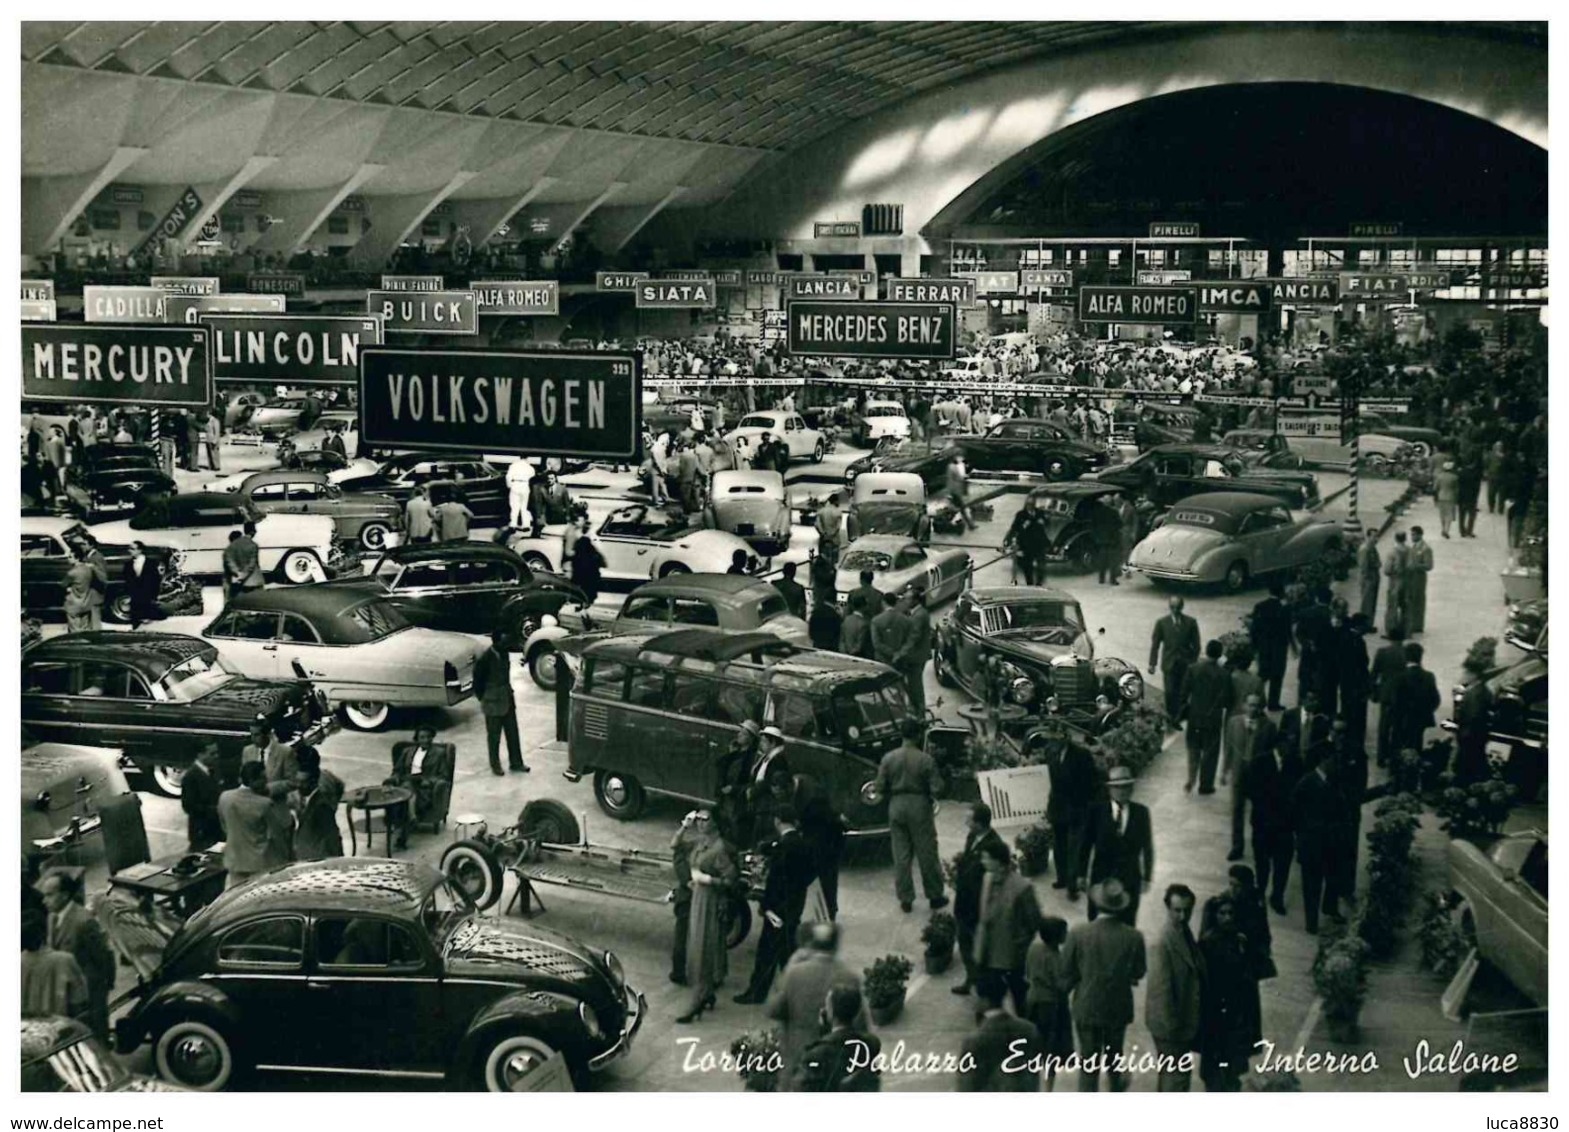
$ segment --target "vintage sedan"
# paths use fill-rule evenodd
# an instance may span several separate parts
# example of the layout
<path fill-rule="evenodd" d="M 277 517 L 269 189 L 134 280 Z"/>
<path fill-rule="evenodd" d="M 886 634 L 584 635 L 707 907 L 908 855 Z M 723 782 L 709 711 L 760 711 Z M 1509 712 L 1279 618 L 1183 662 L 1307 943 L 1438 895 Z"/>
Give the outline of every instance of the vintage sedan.
<path fill-rule="evenodd" d="M 783 552 L 789 545 L 792 527 L 792 513 L 782 476 L 776 471 L 754 470 L 716 471 L 712 478 L 709 502 L 703 513 L 703 525 L 707 528 L 725 531 L 742 538 L 759 554 L 770 557 Z"/>
<path fill-rule="evenodd" d="M 473 667 L 483 646 L 471 636 L 413 626 L 390 602 L 352 587 L 324 586 L 255 589 L 236 595 L 201 634 L 231 666 L 249 677 L 268 678 L 302 675 L 332 703 L 340 706 L 348 723 L 358 730 L 376 730 L 386 723 L 393 707 L 452 706 L 473 696 Z"/>
<path fill-rule="evenodd" d="M 68 466 L 65 493 L 73 510 L 94 522 L 107 520 L 136 510 L 146 496 L 173 493 L 176 489 L 175 480 L 163 469 L 157 451 L 148 445 L 98 443 L 81 451 L 75 462 Z"/>
<path fill-rule="evenodd" d="M 102 616 L 109 621 L 123 623 L 130 621 L 130 599 L 124 584 L 124 568 L 130 560 L 129 547 L 100 542 L 85 526 L 71 519 L 49 516 L 25 516 L 20 519 L 22 606 L 31 611 L 59 610 L 63 607 L 66 575 L 75 560 L 71 548 L 78 543 L 94 547 L 104 556 L 108 577 Z M 158 610 L 166 617 L 200 612 L 203 606 L 200 584 L 180 571 L 181 554 L 165 547 L 147 546 L 145 555 L 162 571 Z"/>
<path fill-rule="evenodd" d="M 398 543 L 404 526 L 402 506 L 390 496 L 352 492 L 330 482 L 325 472 L 290 469 L 254 472 L 240 484 L 233 495 L 267 515 L 324 515 L 333 518 L 338 539 L 358 543 L 367 550 L 377 551 Z"/>
<path fill-rule="evenodd" d="M 1014 472 L 1037 473 L 1053 481 L 1070 480 L 1108 466 L 1111 457 L 1106 449 L 1084 443 L 1065 428 L 1049 420 L 1011 419 L 994 424 L 983 436 L 961 436 L 954 439 L 971 472 Z"/>
<path fill-rule="evenodd" d="M 329 480 L 347 492 L 366 493 L 390 496 L 401 505 L 406 504 L 418 486 L 426 486 L 433 505 L 459 491 L 481 527 L 505 523 L 508 511 L 508 491 L 502 471 L 477 458 L 448 457 L 417 453 L 395 455 L 372 473 L 366 475 L 355 466 L 328 475 Z"/>
<path fill-rule="evenodd" d="M 1291 508 L 1305 508 L 1318 504 L 1320 496 L 1316 476 L 1306 471 L 1270 470 L 1249 467 L 1235 450 L 1217 445 L 1182 444 L 1157 446 L 1126 465 L 1099 471 L 1092 478 L 1147 497 L 1162 508 L 1200 492 L 1247 492 L 1270 495 Z"/>
<path fill-rule="evenodd" d="M 1142 700 L 1145 685 L 1136 665 L 1117 658 L 1096 658 L 1083 611 L 1073 595 L 1055 588 L 1011 585 L 968 589 L 960 595 L 952 615 L 940 625 L 933 643 L 934 672 L 941 686 L 961 688 L 984 702 L 1017 704 L 1033 716 L 1055 711 L 1072 717 L 1093 711 L 1098 695 L 1115 705 Z"/>
<path fill-rule="evenodd" d="M 122 752 L 118 749 L 36 741 L 24 733 L 21 751 L 21 836 L 22 860 L 29 862 L 43 862 L 65 850 L 78 846 L 100 829 L 99 807 L 107 800 L 130 791 L 121 763 Z"/>
<path fill-rule="evenodd" d="M 1100 512 L 1113 503 L 1122 490 L 1116 486 L 1094 480 L 1042 485 L 1032 490 L 1029 495 L 1045 519 L 1048 537 L 1047 561 L 1064 563 L 1077 572 L 1087 572 L 1097 569 L 1100 553 L 1096 543 L 1096 523 L 1102 520 Z"/>
<path fill-rule="evenodd" d="M 1516 771 L 1526 770 L 1525 781 L 1535 780 L 1534 770 L 1542 770 L 1548 748 L 1548 658 L 1545 633 L 1539 648 L 1515 662 L 1495 668 L 1486 675 L 1485 682 L 1492 695 L 1492 706 L 1489 722 L 1489 740 L 1511 754 L 1510 758 L 1534 756 L 1533 763 L 1523 763 Z M 1466 694 L 1465 685 L 1452 689 L 1453 714 L 1458 716 L 1461 703 Z M 1452 732 L 1458 729 L 1453 717 L 1442 722 L 1443 728 Z"/>
<path fill-rule="evenodd" d="M 791 460 L 806 459 L 820 464 L 827 452 L 827 440 L 822 432 L 809 428 L 798 412 L 768 411 L 748 414 L 741 419 L 735 429 L 725 434 L 725 439 L 731 443 L 742 458 L 749 461 L 753 457 L 763 433 L 768 432 L 775 442 L 782 442 L 787 446 Z"/>
<path fill-rule="evenodd" d="M 1473 942 L 1480 958 L 1504 974 L 1530 1001 L 1545 1009 L 1548 1004 L 1548 838 L 1544 832 L 1530 830 L 1505 835 L 1490 845 L 1479 845 L 1460 838 L 1449 841 L 1448 864 L 1454 914 L 1463 934 Z"/>
<path fill-rule="evenodd" d="M 302 394 L 272 399 L 255 407 L 244 426 L 259 433 L 265 437 L 282 436 L 297 431 L 306 409 L 306 398 Z"/>
<path fill-rule="evenodd" d="M 97 1037 L 83 1021 L 60 1016 L 21 1018 L 21 1091 L 45 1093 L 185 1092 L 181 1087 L 128 1071 L 104 1041 Z"/>
<path fill-rule="evenodd" d="M 1155 581 L 1191 584 L 1220 583 L 1234 593 L 1259 576 L 1299 568 L 1327 556 L 1334 568 L 1342 568 L 1350 558 L 1340 522 L 1320 516 L 1296 516 L 1276 497 L 1244 492 L 1212 492 L 1181 499 L 1159 520 L 1156 528 L 1132 549 L 1128 566 Z"/>
<path fill-rule="evenodd" d="M 558 1054 L 579 1083 L 627 1052 L 647 1012 L 646 999 L 628 984 L 616 955 L 516 918 L 481 917 L 465 895 L 428 864 L 373 858 L 341 858 L 286 866 L 228 891 L 185 923 L 169 940 L 156 967 L 148 966 L 129 1012 L 115 1022 L 116 1047 L 128 1052 L 148 1043 L 159 1077 L 191 1089 L 212 1091 L 243 1082 L 256 1071 L 311 1071 L 445 1082 L 446 1087 L 504 1092 L 529 1090 L 529 1077 Z"/>
<path fill-rule="evenodd" d="M 881 592 L 898 594 L 917 582 L 925 587 L 925 604 L 931 608 L 960 593 L 968 581 L 972 566 L 971 555 L 963 549 L 949 547 L 927 548 L 909 536 L 889 535 L 866 535 L 851 543 L 840 556 L 836 578 L 836 589 L 842 599 L 859 586 L 859 576 L 862 571 L 872 571 L 874 588 Z"/>
<path fill-rule="evenodd" d="M 125 760 L 165 795 L 178 796 L 185 771 L 208 740 L 218 742 L 221 757 L 236 759 L 259 715 L 269 720 L 276 734 L 288 741 L 318 742 L 336 729 L 326 700 L 303 679 L 249 679 L 222 660 L 213 645 L 192 636 L 152 632 L 95 631 L 57 636 L 30 648 L 21 658 L 21 718 L 23 726 L 40 740 L 120 748 Z"/>
<path fill-rule="evenodd" d="M 924 544 L 929 541 L 932 523 L 928 510 L 925 484 L 917 473 L 875 472 L 858 475 L 852 486 L 852 498 L 845 517 L 845 536 L 852 542 L 865 535 L 878 534 L 909 536 Z"/>
<path fill-rule="evenodd" d="M 723 573 L 729 570 L 735 551 L 744 552 L 752 572 L 761 567 L 750 546 L 735 534 L 692 526 L 685 518 L 649 505 L 638 504 L 613 510 L 593 531 L 593 542 L 605 559 L 603 577 L 615 580 L 638 580 L 682 573 Z M 532 569 L 562 573 L 562 540 L 564 525 L 546 526 L 540 538 L 521 532 L 511 537 L 509 545 Z"/>
<path fill-rule="evenodd" d="M 930 450 L 909 440 L 890 439 L 878 442 L 873 454 L 855 459 L 846 468 L 845 479 L 846 485 L 852 485 L 858 476 L 867 472 L 895 472 L 912 473 L 921 477 L 929 495 L 943 490 L 951 457 L 959 452 L 958 447 L 946 446 Z"/>
<path fill-rule="evenodd" d="M 1236 429 L 1226 432 L 1221 439 L 1221 444 L 1236 451 L 1247 466 L 1252 467 L 1293 470 L 1302 468 L 1303 456 L 1293 449 L 1286 435 L 1266 429 Z"/>
<path fill-rule="evenodd" d="M 909 418 L 904 406 L 896 401 L 869 399 L 862 410 L 854 415 L 851 433 L 853 442 L 859 447 L 870 448 L 885 437 L 906 438 L 910 435 L 911 427 Z"/>
<path fill-rule="evenodd" d="M 343 569 L 347 561 L 336 539 L 334 520 L 318 515 L 266 515 L 231 495 L 219 493 L 194 493 L 153 498 L 129 520 L 92 525 L 92 536 L 106 543 L 125 544 L 138 539 L 150 548 L 156 546 L 179 551 L 182 570 L 201 577 L 223 574 L 223 556 L 232 532 L 240 531 L 246 522 L 255 522 L 260 568 L 280 581 L 297 584 L 331 577 Z"/>

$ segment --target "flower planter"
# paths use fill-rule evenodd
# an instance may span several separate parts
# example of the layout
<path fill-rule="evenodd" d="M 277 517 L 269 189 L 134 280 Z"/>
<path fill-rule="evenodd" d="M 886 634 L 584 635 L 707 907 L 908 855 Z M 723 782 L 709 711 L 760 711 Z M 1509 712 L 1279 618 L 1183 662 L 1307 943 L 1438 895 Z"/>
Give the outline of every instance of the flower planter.
<path fill-rule="evenodd" d="M 1530 568 L 1523 571 L 1502 571 L 1501 577 L 1506 601 L 1514 602 L 1532 600 L 1545 596 L 1546 591 L 1543 577 L 1540 569 Z"/>
<path fill-rule="evenodd" d="M 868 1011 L 872 1022 L 878 1026 L 887 1026 L 896 1020 L 901 1014 L 905 1004 L 905 993 L 902 989 L 896 999 L 887 1003 L 868 1003 Z"/>
<path fill-rule="evenodd" d="M 1350 1045 L 1356 1042 L 1360 1032 L 1358 1021 L 1359 1009 L 1356 1013 L 1348 1016 L 1344 1014 L 1325 1013 L 1325 1020 L 1330 1040 L 1339 1045 Z"/>
<path fill-rule="evenodd" d="M 954 952 L 951 946 L 947 950 L 934 952 L 929 950 L 924 953 L 924 968 L 927 974 L 932 975 L 942 974 L 952 966 Z"/>

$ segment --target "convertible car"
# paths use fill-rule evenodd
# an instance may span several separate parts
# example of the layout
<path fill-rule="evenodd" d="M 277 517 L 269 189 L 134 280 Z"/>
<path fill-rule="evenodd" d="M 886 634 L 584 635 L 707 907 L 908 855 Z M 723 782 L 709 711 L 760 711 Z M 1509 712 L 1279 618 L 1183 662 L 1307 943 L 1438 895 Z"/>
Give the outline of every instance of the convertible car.
<path fill-rule="evenodd" d="M 912 473 L 877 472 L 858 475 L 852 486 L 852 498 L 846 514 L 846 537 L 853 542 L 864 535 L 880 534 L 912 537 L 924 544 L 929 541 L 932 523 L 928 510 L 925 485 L 919 475 Z"/>
<path fill-rule="evenodd" d="M 1247 492 L 1270 495 L 1291 508 L 1305 508 L 1319 503 L 1319 491 L 1316 476 L 1305 471 L 1269 470 L 1249 467 L 1235 450 L 1217 445 L 1182 444 L 1157 446 L 1128 464 L 1098 472 L 1092 478 L 1148 497 L 1161 508 L 1201 492 Z"/>
<path fill-rule="evenodd" d="M 1155 581 L 1193 584 L 1222 583 L 1228 591 L 1237 592 L 1258 576 L 1297 568 L 1327 556 L 1342 567 L 1349 556 L 1340 522 L 1318 516 L 1297 517 L 1276 497 L 1242 492 L 1213 492 L 1184 498 L 1173 505 L 1153 531 L 1133 548 L 1128 565 Z"/>
<path fill-rule="evenodd" d="M 934 607 L 959 593 L 968 581 L 972 565 L 971 555 L 963 549 L 946 547 L 926 548 L 910 536 L 873 534 L 861 537 L 849 545 L 840 556 L 835 586 L 841 600 L 859 586 L 859 574 L 863 571 L 872 571 L 874 588 L 883 593 L 901 593 L 914 583 L 926 586 L 925 605 Z"/>
<path fill-rule="evenodd" d="M 185 923 L 156 957 L 137 959 L 138 984 L 130 1010 L 115 1023 L 116 1047 L 127 1052 L 148 1043 L 159 1077 L 188 1088 L 215 1092 L 260 1070 L 303 1070 L 444 1081 L 448 1087 L 508 1092 L 532 1089 L 528 1078 L 558 1054 L 579 1081 L 625 1054 L 646 1014 L 646 999 L 629 985 L 616 955 L 514 918 L 480 917 L 467 897 L 428 864 L 372 858 L 339 858 L 285 866 L 230 890 Z"/>
<path fill-rule="evenodd" d="M 740 538 L 727 532 L 693 527 L 686 520 L 651 506 L 641 504 L 620 508 L 604 519 L 593 532 L 593 542 L 605 559 L 604 578 L 627 581 L 661 577 L 674 573 L 726 573 L 736 551 L 744 552 L 753 571 L 760 567 L 749 545 Z M 532 569 L 562 573 L 562 526 L 547 526 L 539 538 L 520 532 L 507 543 Z"/>
<path fill-rule="evenodd" d="M 1448 858 L 1450 886 L 1456 900 L 1454 912 L 1462 932 L 1474 943 L 1480 957 L 1503 973 L 1532 1002 L 1545 1009 L 1548 1004 L 1548 835 L 1532 830 L 1506 835 L 1486 848 L 1460 838 L 1449 841 Z"/>
<path fill-rule="evenodd" d="M 984 702 L 1017 704 L 1034 716 L 1058 711 L 1071 717 L 1095 710 L 1097 696 L 1116 706 L 1142 699 L 1145 685 L 1136 665 L 1117 658 L 1097 659 L 1079 601 L 1065 591 L 1045 587 L 1001 586 L 970 589 L 961 594 L 951 617 L 939 626 L 933 645 L 935 676 L 944 687 L 959 687 Z"/>
<path fill-rule="evenodd" d="M 728 532 L 744 539 L 759 555 L 770 556 L 781 553 L 789 546 L 792 524 L 791 510 L 782 476 L 776 471 L 752 470 L 716 471 L 713 476 L 709 502 L 703 513 L 703 525 L 707 528 Z"/>
<path fill-rule="evenodd" d="M 273 470 L 256 472 L 247 477 L 233 493 L 235 498 L 251 505 L 265 515 L 301 514 L 330 516 L 334 522 L 338 538 L 374 551 L 396 544 L 404 527 L 402 506 L 390 496 L 346 491 L 343 487 L 330 482 L 326 472 L 299 470 Z"/>
<path fill-rule="evenodd" d="M 83 525 L 65 517 L 24 516 L 20 519 L 22 607 L 33 612 L 63 608 L 66 575 L 74 561 L 71 546 L 81 543 L 95 547 L 104 557 L 109 577 L 102 614 L 107 621 L 123 623 L 130 621 L 130 599 L 124 584 L 124 568 L 130 560 L 129 547 L 100 542 Z M 200 612 L 203 606 L 200 584 L 180 571 L 181 554 L 164 547 L 147 546 L 147 559 L 157 564 L 162 574 L 158 606 L 164 617 Z"/>
<path fill-rule="evenodd" d="M 358 730 L 374 730 L 385 724 L 393 707 L 454 705 L 472 696 L 474 663 L 483 646 L 471 636 L 412 626 L 390 602 L 349 587 L 326 586 L 257 589 L 236 595 L 201 634 L 229 664 L 250 678 L 280 678 L 301 674 L 332 703 L 340 705 L 347 721 Z"/>
<path fill-rule="evenodd" d="M 218 742 L 221 756 L 236 759 L 259 715 L 269 720 L 280 739 L 316 743 L 336 729 L 324 696 L 314 693 L 305 679 L 247 679 L 221 659 L 214 646 L 197 638 L 173 633 L 98 631 L 60 635 L 30 648 L 21 659 L 21 717 L 24 728 L 42 740 L 120 748 L 129 764 L 150 777 L 157 791 L 177 797 L 185 771 L 208 740 Z"/>

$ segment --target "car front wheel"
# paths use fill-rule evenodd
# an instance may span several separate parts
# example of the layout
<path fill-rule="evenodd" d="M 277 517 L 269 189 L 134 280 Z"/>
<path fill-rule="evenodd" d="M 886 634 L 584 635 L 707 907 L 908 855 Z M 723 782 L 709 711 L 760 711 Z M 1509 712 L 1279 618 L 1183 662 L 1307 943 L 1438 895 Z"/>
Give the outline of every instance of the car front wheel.
<path fill-rule="evenodd" d="M 363 702 L 347 702 L 342 705 L 344 715 L 349 724 L 358 731 L 376 731 L 385 724 L 390 714 L 389 704 L 371 701 Z"/>
<path fill-rule="evenodd" d="M 390 529 L 385 523 L 368 523 L 360 530 L 360 542 L 367 550 L 379 551 L 386 547 Z"/>
<path fill-rule="evenodd" d="M 167 1027 L 157 1040 L 154 1050 L 154 1061 L 158 1074 L 164 1079 L 187 1089 L 198 1091 L 219 1091 L 234 1077 L 236 1064 L 233 1049 L 227 1037 L 217 1028 L 197 1019 L 182 1019 Z"/>
<path fill-rule="evenodd" d="M 320 562 L 315 553 L 308 550 L 291 550 L 281 560 L 278 570 L 284 581 L 294 584 L 306 584 L 324 576 Z"/>
<path fill-rule="evenodd" d="M 534 572 L 554 573 L 554 569 L 547 557 L 538 552 L 530 552 L 522 556 L 524 563 Z"/>
<path fill-rule="evenodd" d="M 821 463 L 824 459 L 826 450 L 823 440 L 818 440 L 815 445 L 812 455 L 812 463 Z"/>
<path fill-rule="evenodd" d="M 477 909 L 484 911 L 497 903 L 502 892 L 504 878 L 500 864 L 488 846 L 478 840 L 464 839 L 453 843 L 443 853 L 440 859 L 440 870 L 450 883 L 469 898 Z"/>
<path fill-rule="evenodd" d="M 480 1086 L 486 1092 L 515 1092 L 530 1091 L 525 1079 L 545 1064 L 557 1051 L 542 1039 L 526 1034 L 511 1034 L 494 1041 L 480 1061 Z"/>
<path fill-rule="evenodd" d="M 182 794 L 183 779 L 186 773 L 186 768 L 167 764 L 157 764 L 151 768 L 150 775 L 156 791 L 166 797 L 177 798 Z"/>
<path fill-rule="evenodd" d="M 1240 560 L 1229 566 L 1224 578 L 1224 585 L 1228 592 L 1237 593 L 1246 586 L 1249 578 L 1249 572 L 1246 563 Z"/>
<path fill-rule="evenodd" d="M 556 667 L 557 655 L 555 650 L 547 644 L 540 644 L 528 657 L 528 667 L 530 675 L 537 687 L 548 692 L 555 692 L 559 682 Z"/>
<path fill-rule="evenodd" d="M 104 607 L 105 619 L 120 624 L 130 623 L 131 617 L 131 601 L 128 594 L 121 593 L 109 600 Z"/>
<path fill-rule="evenodd" d="M 631 776 L 609 771 L 596 772 L 594 783 L 595 797 L 602 810 L 611 817 L 621 821 L 635 821 L 642 813 L 646 804 L 646 793 L 640 783 Z"/>

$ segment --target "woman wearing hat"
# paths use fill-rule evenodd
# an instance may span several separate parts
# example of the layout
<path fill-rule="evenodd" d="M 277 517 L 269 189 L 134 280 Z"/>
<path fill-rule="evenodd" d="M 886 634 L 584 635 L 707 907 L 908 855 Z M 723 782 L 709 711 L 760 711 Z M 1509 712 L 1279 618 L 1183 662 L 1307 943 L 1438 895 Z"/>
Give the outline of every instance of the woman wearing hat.
<path fill-rule="evenodd" d="M 708 811 L 698 811 L 687 816 L 697 834 L 689 858 L 692 891 L 686 961 L 686 978 L 692 989 L 692 997 L 686 1010 L 676 1019 L 678 1023 L 690 1023 L 716 1005 L 716 990 L 728 973 L 727 946 L 726 940 L 730 894 L 740 876 L 735 853 L 714 824 Z"/>
<path fill-rule="evenodd" d="M 752 819 L 753 843 L 765 839 L 772 833 L 774 814 L 779 808 L 790 805 L 794 784 L 794 777 L 784 749 L 785 737 L 777 726 L 771 724 L 762 728 L 760 735 L 761 752 L 752 768 L 747 788 L 747 799 Z"/>

